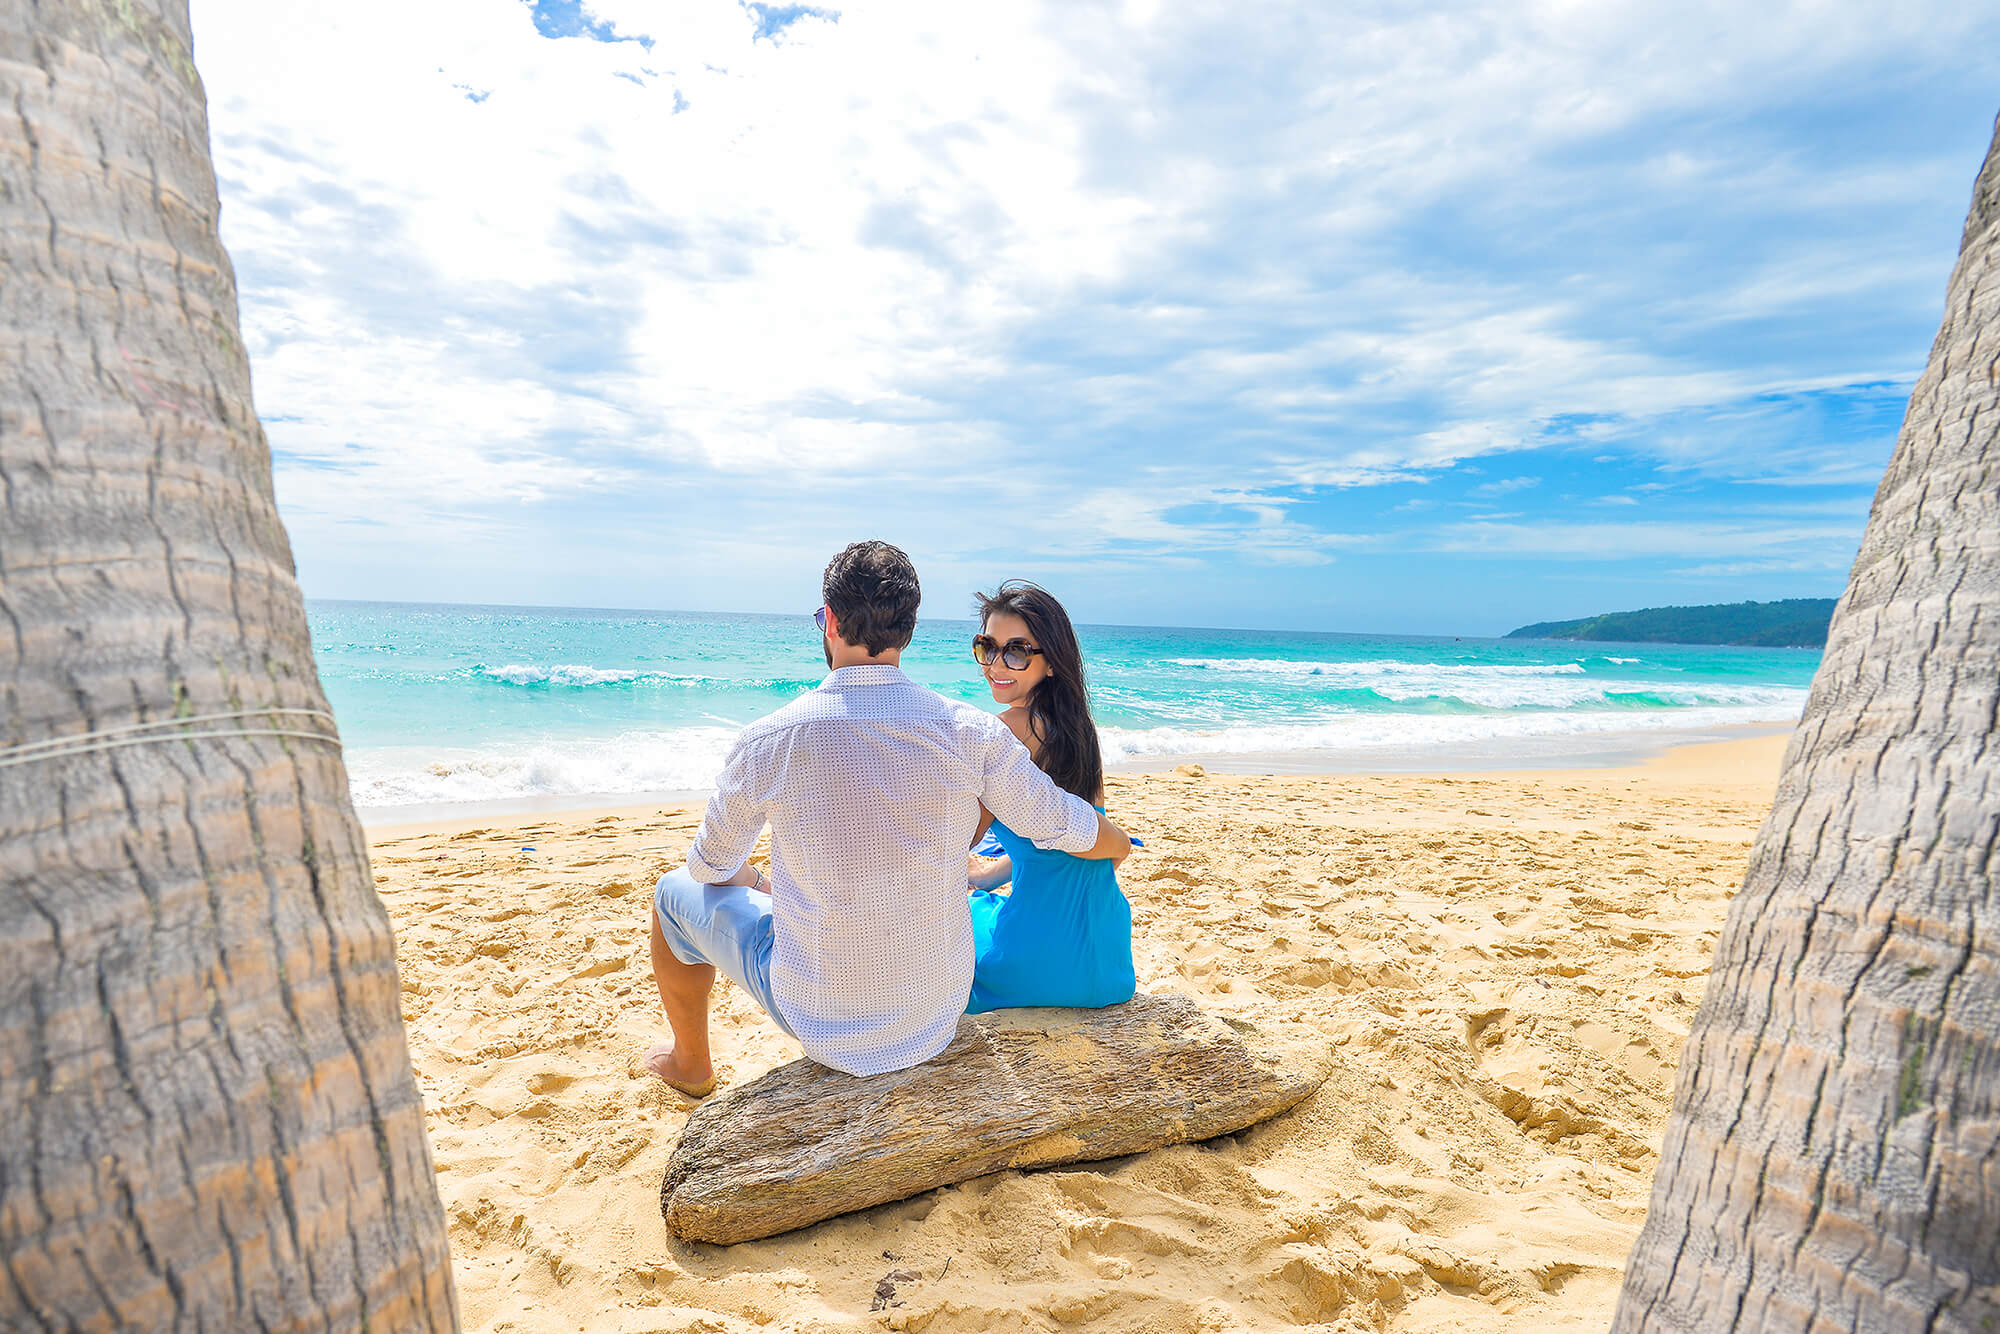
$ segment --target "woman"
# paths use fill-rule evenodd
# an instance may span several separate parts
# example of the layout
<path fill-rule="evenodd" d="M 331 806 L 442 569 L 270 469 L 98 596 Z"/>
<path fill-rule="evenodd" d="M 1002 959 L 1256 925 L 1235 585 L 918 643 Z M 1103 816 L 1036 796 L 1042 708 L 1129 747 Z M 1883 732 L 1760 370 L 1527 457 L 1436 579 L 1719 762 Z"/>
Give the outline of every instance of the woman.
<path fill-rule="evenodd" d="M 973 864 L 970 874 L 976 965 L 968 1013 L 1015 1006 L 1103 1007 L 1130 999 L 1135 990 L 1130 907 L 1116 881 L 1114 863 L 1041 849 L 993 819 L 989 829 L 1005 855 L 989 869 Z M 1055 597 L 1032 583 L 1013 579 L 990 595 L 977 595 L 983 631 L 973 639 L 973 652 L 995 700 L 1007 706 L 1001 717 L 1039 765 L 1060 786 L 1103 809 L 1103 768 L 1096 730 L 1089 711 L 1081 653 L 1070 618 Z M 1012 880 L 1010 896 L 992 892 Z"/>

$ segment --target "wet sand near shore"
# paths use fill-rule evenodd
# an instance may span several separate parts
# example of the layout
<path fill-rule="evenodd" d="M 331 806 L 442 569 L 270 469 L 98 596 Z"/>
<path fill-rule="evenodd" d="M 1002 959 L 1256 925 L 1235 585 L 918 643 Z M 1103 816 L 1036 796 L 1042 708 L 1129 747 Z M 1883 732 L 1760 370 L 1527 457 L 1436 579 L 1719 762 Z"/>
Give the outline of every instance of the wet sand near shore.
<path fill-rule="evenodd" d="M 638 807 L 370 829 L 377 880 L 396 927 L 412 1053 L 425 1097 L 466 1329 L 528 1333 L 755 1330 L 1503 1330 L 1604 1328 L 1647 1197 L 1679 1052 L 1704 984 L 1718 929 L 1770 800 L 1785 737 L 1683 747 L 1632 768 L 1400 776 L 1120 775 L 1110 781 L 1111 812 L 1149 844 L 1124 866 L 1142 990 L 1182 993 L 1241 1024 L 1308 1033 L 1335 1054 L 1333 1079 L 1295 1111 L 1241 1135 L 1078 1168 L 999 1174 L 764 1241 L 723 1248 L 679 1243 L 663 1231 L 658 1182 L 689 1105 L 635 1065 L 664 1029 L 646 960 L 650 885 L 684 857 L 700 807 Z M 799 1054 L 741 993 L 719 985 L 714 1044 L 725 1090 Z"/>

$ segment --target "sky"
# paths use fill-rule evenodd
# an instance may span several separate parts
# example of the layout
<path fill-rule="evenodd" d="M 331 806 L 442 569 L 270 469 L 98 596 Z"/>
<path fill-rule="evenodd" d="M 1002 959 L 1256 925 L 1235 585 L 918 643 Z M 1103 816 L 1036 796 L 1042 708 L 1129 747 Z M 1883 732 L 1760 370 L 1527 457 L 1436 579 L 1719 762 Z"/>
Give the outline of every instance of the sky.
<path fill-rule="evenodd" d="M 1838 594 L 1938 321 L 1973 182 L 2000 109 L 2000 6 L 1947 3 L 1744 4 L 1090 3 L 764 5 L 733 0 L 347 0 L 339 6 L 193 0 L 196 59 L 207 88 L 222 215 L 277 492 L 307 596 L 701 610 L 810 611 L 827 557 L 852 539 L 886 537 L 912 553 L 932 615 L 964 616 L 973 590 L 1012 576 L 1040 579 L 1083 621 L 1469 635 L 1631 607 Z"/>

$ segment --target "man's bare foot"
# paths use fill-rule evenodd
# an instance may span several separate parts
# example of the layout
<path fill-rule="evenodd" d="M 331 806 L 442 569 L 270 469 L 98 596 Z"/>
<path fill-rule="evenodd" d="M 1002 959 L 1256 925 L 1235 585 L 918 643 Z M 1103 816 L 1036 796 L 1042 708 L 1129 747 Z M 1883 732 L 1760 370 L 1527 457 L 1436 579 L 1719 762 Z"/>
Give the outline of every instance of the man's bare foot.
<path fill-rule="evenodd" d="M 713 1092 L 716 1083 L 711 1064 L 705 1063 L 698 1067 L 679 1052 L 671 1040 L 654 1045 L 643 1055 L 642 1062 L 645 1068 L 677 1091 L 698 1101 Z"/>

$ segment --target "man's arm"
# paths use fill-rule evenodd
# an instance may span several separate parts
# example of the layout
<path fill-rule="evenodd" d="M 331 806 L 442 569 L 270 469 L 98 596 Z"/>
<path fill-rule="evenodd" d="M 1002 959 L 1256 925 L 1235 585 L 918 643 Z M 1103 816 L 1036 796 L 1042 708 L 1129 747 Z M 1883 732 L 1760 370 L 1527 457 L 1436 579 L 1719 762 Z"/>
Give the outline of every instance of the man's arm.
<path fill-rule="evenodd" d="M 1017 833 L 1039 846 L 1090 859 L 1121 861 L 1131 850 L 1130 840 L 1122 830 L 1083 799 L 1065 791 L 1035 765 L 1026 748 L 998 722 L 981 737 L 982 804 Z"/>
<path fill-rule="evenodd" d="M 1110 820 L 1102 813 L 1092 810 L 1097 819 L 1096 840 L 1089 851 L 1074 854 L 1085 859 L 1108 859 L 1120 864 L 1131 853 L 1133 844 L 1129 835 L 1119 826 Z"/>
<path fill-rule="evenodd" d="M 726 762 L 688 855 L 688 871 L 698 883 L 713 885 L 730 883 L 741 869 L 764 826 L 766 817 L 763 785 L 752 771 L 752 751 L 740 737 Z"/>

